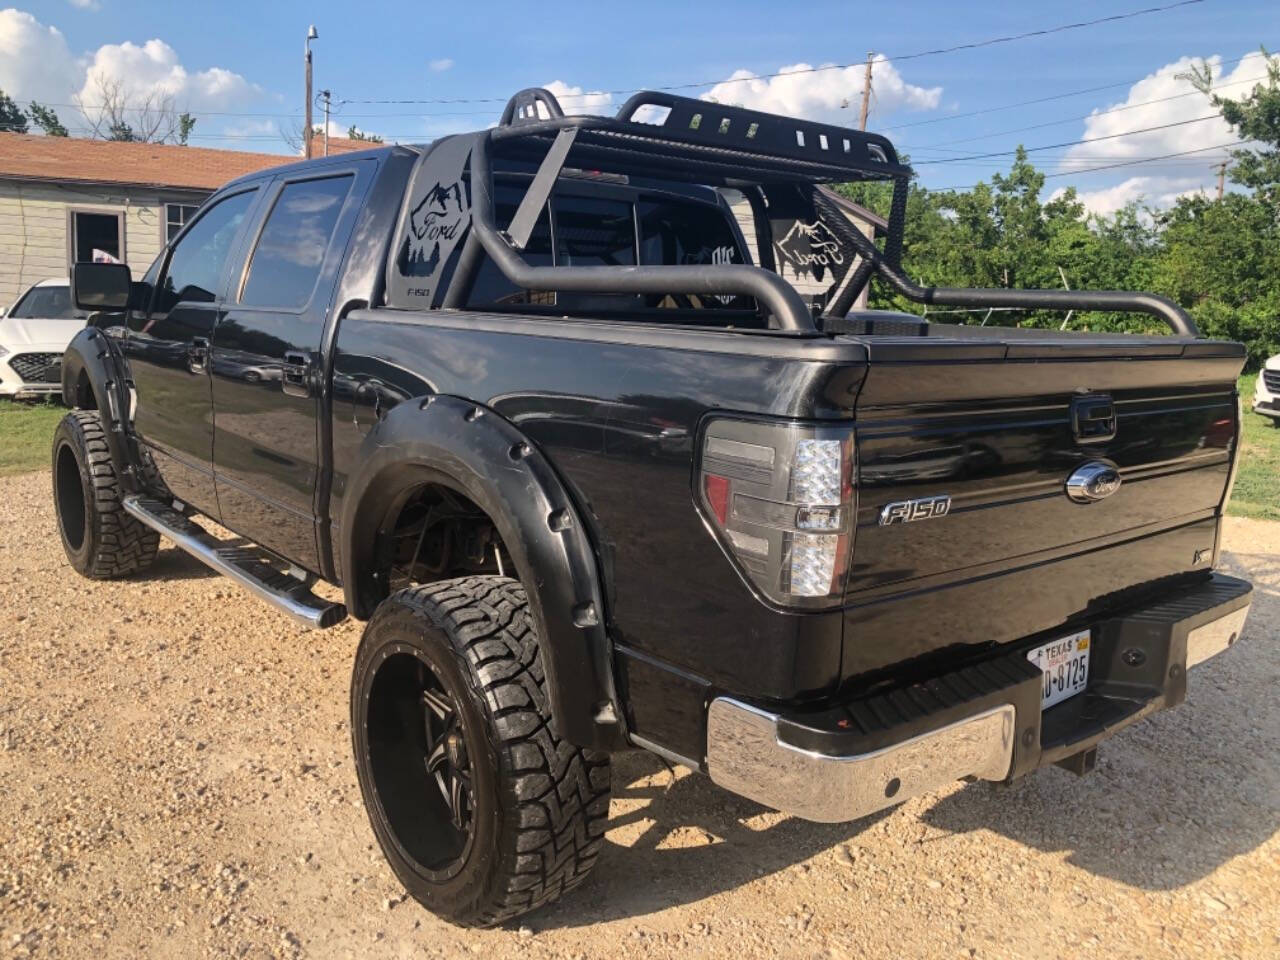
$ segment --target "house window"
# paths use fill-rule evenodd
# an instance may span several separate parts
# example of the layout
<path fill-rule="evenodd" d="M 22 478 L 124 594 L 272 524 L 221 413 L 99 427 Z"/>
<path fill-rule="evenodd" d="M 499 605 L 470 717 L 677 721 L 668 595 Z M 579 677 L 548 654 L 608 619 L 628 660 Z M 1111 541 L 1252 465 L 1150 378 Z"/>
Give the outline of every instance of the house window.
<path fill-rule="evenodd" d="M 165 237 L 166 243 L 171 242 L 186 223 L 192 218 L 198 209 L 198 205 L 193 205 L 170 203 L 165 205 L 166 213 L 166 232 Z"/>
<path fill-rule="evenodd" d="M 73 262 L 124 262 L 123 219 L 122 214 L 84 211 L 71 211 L 71 250 Z"/>

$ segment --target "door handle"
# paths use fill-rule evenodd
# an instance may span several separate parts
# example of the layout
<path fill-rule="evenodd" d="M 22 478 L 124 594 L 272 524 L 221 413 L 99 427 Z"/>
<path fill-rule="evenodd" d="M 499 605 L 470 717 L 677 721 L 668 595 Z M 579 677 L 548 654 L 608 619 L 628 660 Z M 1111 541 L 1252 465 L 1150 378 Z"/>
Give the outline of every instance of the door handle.
<path fill-rule="evenodd" d="M 190 340 L 187 351 L 187 365 L 190 372 L 194 374 L 201 374 L 207 372 L 209 360 L 209 350 L 210 346 L 208 338 L 197 336 Z"/>
<path fill-rule="evenodd" d="M 284 393 L 292 396 L 305 397 L 310 396 L 311 390 L 311 376 L 312 362 L 309 354 L 295 351 L 289 351 L 284 354 L 282 366 L 281 387 Z"/>

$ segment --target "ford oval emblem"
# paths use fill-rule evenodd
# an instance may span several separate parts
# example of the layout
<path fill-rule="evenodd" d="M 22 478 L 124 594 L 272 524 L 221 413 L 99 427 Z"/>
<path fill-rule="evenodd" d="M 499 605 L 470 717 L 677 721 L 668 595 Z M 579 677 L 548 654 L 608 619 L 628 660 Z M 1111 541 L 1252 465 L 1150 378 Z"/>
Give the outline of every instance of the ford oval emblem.
<path fill-rule="evenodd" d="M 1104 499 L 1118 490 L 1123 482 L 1120 473 L 1114 465 L 1100 461 L 1090 461 L 1077 468 L 1066 480 L 1066 492 L 1069 498 L 1078 503 L 1090 503 Z"/>

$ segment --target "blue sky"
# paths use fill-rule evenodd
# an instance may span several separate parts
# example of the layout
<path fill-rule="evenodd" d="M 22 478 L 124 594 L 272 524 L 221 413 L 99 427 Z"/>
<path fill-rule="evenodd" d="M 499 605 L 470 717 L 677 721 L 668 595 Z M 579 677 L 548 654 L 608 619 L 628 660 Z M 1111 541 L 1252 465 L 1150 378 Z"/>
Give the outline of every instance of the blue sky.
<path fill-rule="evenodd" d="M 876 95 L 869 127 L 887 132 L 916 162 L 926 186 L 968 185 L 1008 166 L 1009 157 L 964 157 L 1102 136 L 1106 141 L 1033 153 L 1055 188 L 1074 183 L 1100 211 L 1140 194 L 1159 204 L 1182 192 L 1214 185 L 1212 165 L 1225 149 L 1091 173 L 1073 171 L 1214 146 L 1231 138 L 1224 125 L 1197 120 L 1213 111 L 1177 75 L 1191 57 L 1220 57 L 1229 92 L 1243 93 L 1263 70 L 1255 53 L 1260 43 L 1280 48 L 1280 4 L 1273 0 L 1212 0 L 1156 14 L 975 50 L 911 59 L 896 59 L 923 50 L 1131 11 L 1170 0 L 1057 3 L 757 3 L 479 3 L 225 2 L 210 6 L 113 0 L 44 0 L 0 11 L 0 85 L 15 98 L 59 103 L 90 102 L 97 75 L 164 90 L 199 117 L 194 144 L 278 152 L 289 149 L 277 131 L 297 127 L 301 113 L 302 45 L 307 23 L 316 23 L 315 87 L 331 89 L 340 103 L 334 125 L 354 124 L 392 139 L 411 141 L 488 124 L 497 118 L 501 103 L 408 105 L 358 104 L 354 100 L 504 98 L 520 87 L 543 83 L 584 94 L 766 73 L 797 65 L 854 64 L 872 50 L 889 58 L 876 64 Z M 861 66 L 767 81 L 696 87 L 689 92 L 856 125 Z M 964 116 L 1025 100 L 1106 86 L 1110 88 L 1036 104 Z M 626 95 L 596 95 L 567 101 L 612 112 Z M 83 122 L 73 107 L 58 108 L 69 127 Z M 1112 135 L 1169 123 L 1181 125 L 1132 136 Z"/>

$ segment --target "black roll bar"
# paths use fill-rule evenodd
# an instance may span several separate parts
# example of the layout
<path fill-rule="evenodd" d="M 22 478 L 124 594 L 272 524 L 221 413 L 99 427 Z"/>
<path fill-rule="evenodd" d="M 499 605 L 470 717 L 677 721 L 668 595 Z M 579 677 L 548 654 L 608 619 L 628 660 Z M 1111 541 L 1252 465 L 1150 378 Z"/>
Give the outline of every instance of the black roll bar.
<path fill-rule="evenodd" d="M 457 308 L 465 304 L 483 248 L 507 280 L 518 287 L 536 291 L 558 291 L 591 293 L 676 294 L 710 295 L 733 294 L 754 297 L 775 319 L 779 329 L 792 334 L 818 335 L 810 310 L 796 290 L 775 273 L 754 266 L 739 264 L 707 265 L 594 266 L 586 267 L 564 266 L 537 267 L 529 265 L 496 226 L 489 154 L 490 133 L 477 134 L 471 153 L 471 228 L 442 306 Z"/>
<path fill-rule="evenodd" d="M 554 95 L 541 87 L 521 91 L 507 103 L 499 127 L 473 135 L 471 155 L 471 227 L 441 306 L 461 309 L 466 303 L 485 252 L 509 282 L 529 290 L 555 292 L 718 295 L 733 294 L 755 297 L 782 331 L 796 335 L 818 334 L 809 308 L 797 291 L 774 271 L 748 265 L 533 267 L 519 253 L 544 202 L 540 200 L 559 174 L 571 146 L 598 162 L 635 164 L 650 175 L 745 187 L 759 225 L 763 205 L 754 192 L 767 183 L 823 183 L 854 178 L 893 179 L 894 190 L 884 251 L 839 215 L 830 226 L 861 255 L 862 261 L 827 309 L 826 317 L 843 317 L 875 272 L 907 299 L 926 304 L 955 307 L 1137 312 L 1160 317 L 1178 336 L 1199 337 L 1195 323 L 1185 311 L 1166 297 L 1144 292 L 986 288 L 933 288 L 913 283 L 900 268 L 911 169 L 901 164 L 891 143 L 881 136 L 651 91 L 635 94 L 614 117 L 565 116 Z M 517 215 L 510 237 L 499 230 L 495 220 L 489 148 L 499 138 L 511 148 L 523 143 L 524 156 L 539 162 L 538 188 Z M 656 123 L 635 122 L 642 107 L 666 107 L 668 116 Z M 831 203 L 817 191 L 814 205 Z"/>
<path fill-rule="evenodd" d="M 982 308 L 1012 307 L 1033 309 L 1132 312 L 1146 313 L 1163 319 L 1176 334 L 1191 338 L 1199 338 L 1199 331 L 1191 317 L 1173 301 L 1157 294 L 1127 291 L 1049 290 L 1036 289 L 924 287 L 913 282 L 901 271 L 899 264 L 890 260 L 889 251 L 883 253 L 858 230 L 842 232 L 865 260 L 895 289 L 910 300 L 931 305 Z M 901 219 L 891 217 L 889 250 L 900 250 L 901 243 L 892 244 L 893 219 Z M 849 308 L 841 302 L 832 307 L 844 306 L 843 311 L 832 310 L 832 316 L 843 316 Z"/>

